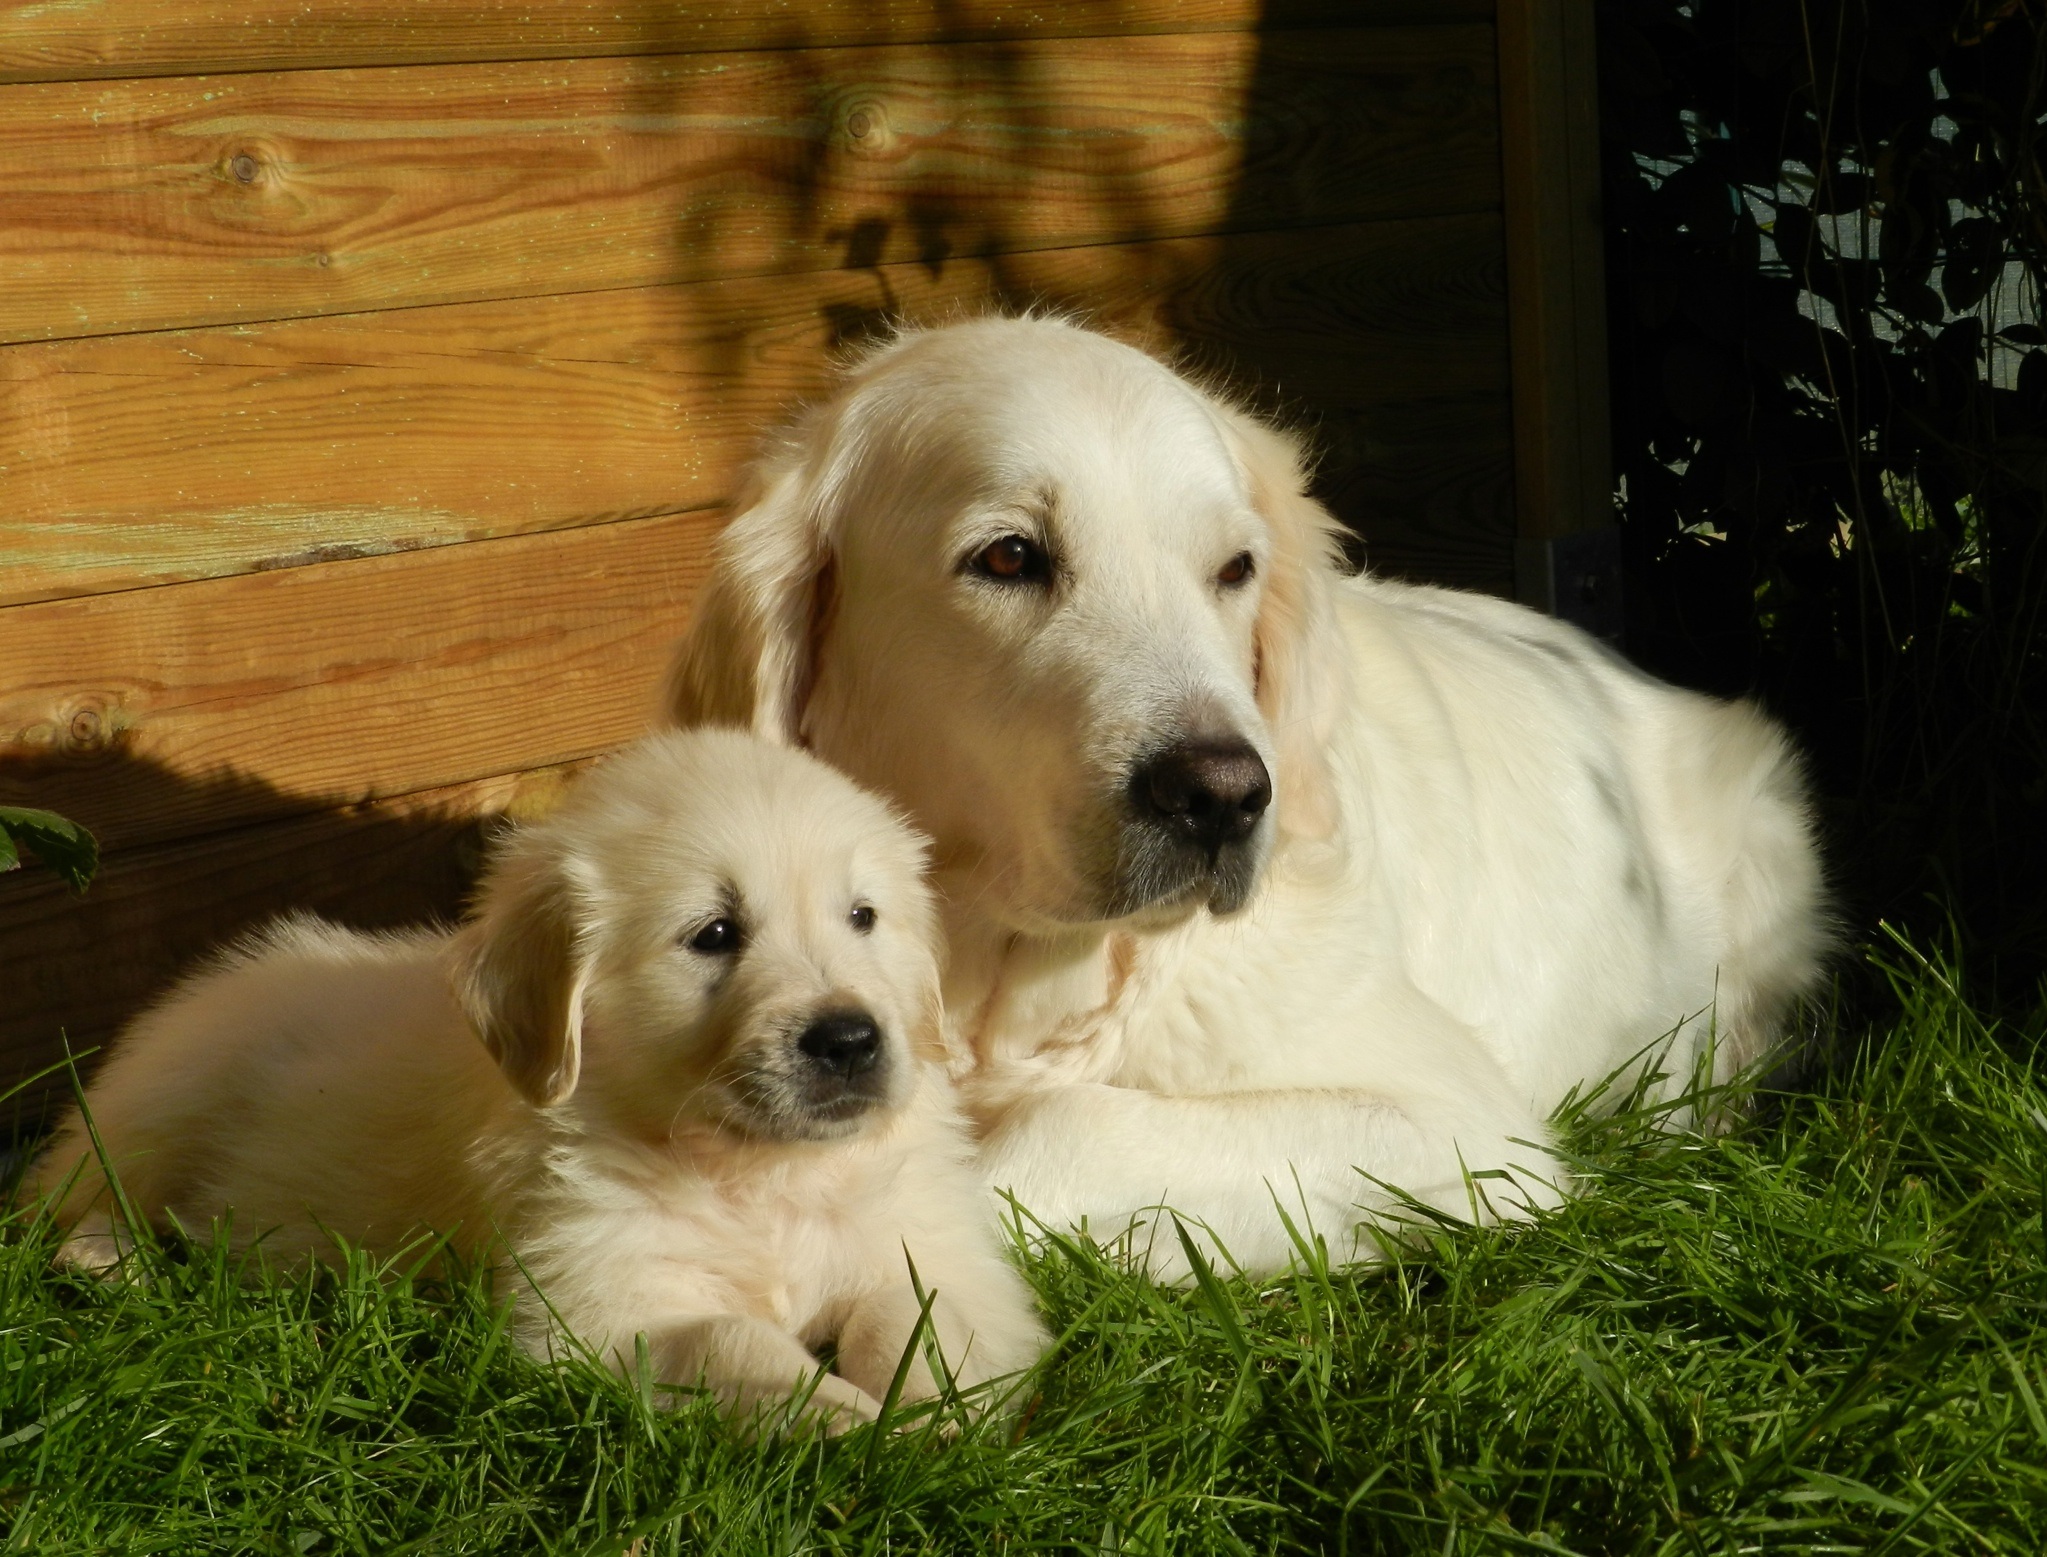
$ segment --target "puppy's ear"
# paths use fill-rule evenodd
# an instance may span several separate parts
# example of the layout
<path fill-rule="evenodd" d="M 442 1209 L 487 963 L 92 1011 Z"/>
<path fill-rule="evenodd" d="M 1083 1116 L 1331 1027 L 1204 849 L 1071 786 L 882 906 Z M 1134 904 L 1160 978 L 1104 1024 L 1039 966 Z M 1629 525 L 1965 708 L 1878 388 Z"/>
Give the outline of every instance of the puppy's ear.
<path fill-rule="evenodd" d="M 748 729 L 779 744 L 801 744 L 803 714 L 834 596 L 831 555 L 795 451 L 758 468 L 742 508 L 720 537 L 713 572 L 690 628 L 671 665 L 664 693 L 663 717 L 680 728 L 715 725 Z"/>
<path fill-rule="evenodd" d="M 480 914 L 457 937 L 453 970 L 454 991 L 480 1038 L 518 1094 L 537 1107 L 553 1106 L 574 1093 L 580 1073 L 583 994 L 589 971 L 571 884 L 558 858 L 541 837 L 516 838 L 500 855 L 485 884 Z"/>
<path fill-rule="evenodd" d="M 943 1019 L 943 1004 L 940 986 L 934 965 L 931 978 L 921 991 L 911 1014 L 910 1045 L 912 1052 L 918 1059 L 956 1071 L 965 1057 L 954 1052 L 948 1041 Z"/>
<path fill-rule="evenodd" d="M 1305 493 L 1306 477 L 1300 442 L 1243 413 L 1218 403 L 1231 443 L 1248 481 L 1254 506 L 1266 522 L 1272 542 L 1254 634 L 1258 700 L 1278 749 L 1277 826 L 1292 836 L 1315 839 L 1330 837 L 1338 821 L 1335 783 L 1326 752 L 1346 688 L 1346 658 L 1330 594 L 1340 555 L 1338 522 Z"/>

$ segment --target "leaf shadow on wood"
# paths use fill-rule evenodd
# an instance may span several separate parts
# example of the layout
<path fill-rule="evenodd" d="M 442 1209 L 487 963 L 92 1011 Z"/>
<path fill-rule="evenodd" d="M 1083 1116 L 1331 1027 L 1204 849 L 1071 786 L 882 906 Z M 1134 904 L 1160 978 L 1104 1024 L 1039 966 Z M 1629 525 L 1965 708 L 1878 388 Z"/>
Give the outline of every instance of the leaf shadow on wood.
<path fill-rule="evenodd" d="M 1503 235 L 1497 209 L 1497 140 L 1490 30 L 1465 21 L 1403 31 L 1387 58 L 1327 30 L 1325 11 L 1274 0 L 1246 61 L 1242 97 L 1218 112 L 1241 138 L 1241 162 L 1213 231 L 1190 251 L 1159 240 L 1185 231 L 1185 214 L 1159 208 L 1158 149 L 1177 132 L 1166 122 L 1074 135 L 1060 94 L 1073 88 L 1043 48 L 1003 40 L 959 42 L 942 51 L 953 85 L 931 89 L 931 102 L 974 115 L 978 147 L 994 147 L 1013 202 L 988 202 L 953 156 L 944 125 L 926 125 L 886 151 L 915 171 L 888 200 L 843 221 L 853 123 L 888 115 L 887 93 L 820 81 L 796 200 L 785 217 L 792 246 L 838 245 L 844 269 L 872 277 L 870 298 L 821 302 L 822 336 L 834 352 L 854 351 L 901 323 L 931 323 L 984 309 L 1050 308 L 1090 320 L 1179 363 L 1306 435 L 1317 458 L 1316 492 L 1359 538 L 1353 553 L 1388 572 L 1510 593 L 1514 530 Z M 1149 286 L 1125 285 L 1111 298 L 1084 281 L 1077 290 L 1043 285 L 1044 266 L 1011 222 L 1035 198 L 1092 209 L 1083 226 L 1145 255 Z M 1454 211 L 1439 229 L 1415 231 L 1411 266 L 1395 266 L 1319 235 L 1356 220 L 1355 183 L 1385 158 L 1417 164 L 1383 170 L 1386 180 L 1445 178 L 1460 194 L 1414 193 L 1412 209 Z M 979 279 L 936 286 L 934 302 L 903 297 L 887 268 L 915 261 L 936 283 L 970 260 Z M 679 275 L 702 272 L 721 237 L 714 222 L 679 244 Z M 1434 354 L 1407 388 L 1388 390 L 1389 370 Z M 719 371 L 745 375 L 738 337 Z M 1056 170 L 1033 160 L 1051 143 L 1063 145 Z M 1116 34 L 1121 14 L 1102 6 L 1104 36 Z M 799 52 L 807 39 L 794 30 L 782 45 Z"/>
<path fill-rule="evenodd" d="M 1138 9 L 1112 0 L 1083 0 L 1094 36 L 1055 44 L 986 36 L 986 17 L 948 0 L 940 0 L 916 24 L 952 42 L 865 46 L 849 68 L 792 14 L 768 44 L 791 70 L 806 70 L 806 116 L 763 137 L 754 155 L 788 197 L 770 208 L 738 210 L 708 202 L 674 231 L 671 274 L 684 283 L 730 274 L 725 249 L 761 242 L 760 223 L 773 225 L 767 245 L 797 262 L 821 249 L 839 255 L 839 269 L 870 277 L 868 297 L 828 299 L 817 306 L 820 345 L 842 359 L 906 323 L 929 324 L 981 311 L 1048 308 L 1085 313 L 1089 299 L 1033 285 L 1017 259 L 1044 238 L 1027 240 L 1016 219 L 1035 207 L 1062 212 L 1095 243 L 1143 244 L 1172 230 L 1171 213 L 1161 211 L 1157 137 L 1173 126 L 1074 124 L 1075 105 L 1065 98 L 1089 68 L 1075 62 L 1082 52 L 1144 29 Z M 736 332 L 712 344 L 702 364 L 710 372 L 743 383 L 759 345 Z M 637 111 L 682 117 L 689 114 L 688 91 L 650 69 Z M 936 301 L 905 300 L 886 268 L 914 263 L 935 286 Z M 688 41 L 679 18 L 674 36 L 647 39 L 655 56 Z M 961 290 L 952 273 L 965 260 L 977 266 L 979 282 Z"/>
<path fill-rule="evenodd" d="M 837 253 L 839 274 L 869 277 L 868 295 L 848 298 L 843 284 L 816 304 L 815 346 L 844 358 L 903 323 L 928 324 L 988 309 L 1051 308 L 1091 320 L 1184 364 L 1308 435 L 1318 455 L 1317 491 L 1387 571 L 1509 593 L 1513 579 L 1512 467 L 1493 47 L 1483 8 L 1374 4 L 1353 18 L 1312 0 L 1270 0 L 1247 47 L 1205 47 L 1181 103 L 1155 93 L 1118 100 L 1117 73 L 1154 56 L 1139 9 L 1111 0 L 1089 0 L 1090 37 L 1033 40 L 987 36 L 986 18 L 937 0 L 917 34 L 952 41 L 821 50 L 813 28 L 791 15 L 765 44 L 795 77 L 796 116 L 736 131 L 749 170 L 778 192 L 773 202 L 731 203 L 711 183 L 671 235 L 667 271 L 680 284 L 731 274 L 732 255 L 759 252 L 806 271 L 821 253 Z M 1361 211 L 1490 221 L 1493 229 L 1418 243 L 1410 272 L 1392 277 L 1381 260 L 1366 274 L 1339 245 L 1317 259 L 1318 231 L 1357 221 Z M 1152 295 L 1129 283 L 1110 299 L 1086 276 L 1048 285 L 1045 263 L 1066 223 L 1089 244 L 1145 254 Z M 689 124 L 704 79 L 657 63 L 689 42 L 679 16 L 672 36 L 651 35 L 634 113 Z M 739 330 L 708 332 L 694 359 L 708 375 L 743 391 L 764 374 L 771 343 Z M 1218 132 L 1241 146 L 1233 184 L 1206 187 L 1163 171 L 1213 153 Z M 1417 321 L 1391 355 L 1404 368 L 1430 328 L 1447 371 L 1423 370 L 1389 392 L 1386 330 Z M 1191 228 L 1186 201 L 1213 199 L 1217 208 Z M 913 265 L 930 286 L 902 284 Z"/>

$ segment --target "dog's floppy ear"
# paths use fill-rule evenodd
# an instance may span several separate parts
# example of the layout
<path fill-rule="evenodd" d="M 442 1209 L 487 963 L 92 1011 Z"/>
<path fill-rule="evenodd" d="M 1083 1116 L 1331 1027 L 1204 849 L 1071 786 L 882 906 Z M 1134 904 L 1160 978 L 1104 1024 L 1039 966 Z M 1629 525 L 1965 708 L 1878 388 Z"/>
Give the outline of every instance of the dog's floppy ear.
<path fill-rule="evenodd" d="M 800 744 L 802 716 L 833 597 L 832 559 L 795 450 L 766 461 L 753 475 L 753 489 L 720 538 L 713 572 L 689 630 L 671 665 L 664 693 L 662 716 L 678 727 L 729 726 L 747 729 L 780 744 Z"/>
<path fill-rule="evenodd" d="M 582 945 L 573 888 L 558 856 L 542 836 L 517 837 L 501 851 L 486 880 L 480 913 L 457 938 L 453 971 L 455 992 L 478 1035 L 518 1094 L 537 1107 L 550 1107 L 572 1095 L 580 1076 L 583 993 L 589 972 L 588 949 Z"/>
<path fill-rule="evenodd" d="M 946 1034 L 941 990 L 934 965 L 929 980 L 920 991 L 916 1005 L 911 1014 L 910 1045 L 912 1052 L 921 1060 L 953 1070 L 959 1069 L 957 1062 L 963 1057 L 954 1053 Z"/>
<path fill-rule="evenodd" d="M 1330 837 L 1337 824 L 1337 800 L 1327 749 L 1346 689 L 1345 656 L 1330 591 L 1340 557 L 1337 520 L 1305 493 L 1306 477 L 1300 442 L 1233 408 L 1219 405 L 1233 448 L 1249 484 L 1253 505 L 1266 522 L 1271 541 L 1255 635 L 1258 700 L 1277 747 L 1277 826 L 1292 836 L 1315 839 Z"/>

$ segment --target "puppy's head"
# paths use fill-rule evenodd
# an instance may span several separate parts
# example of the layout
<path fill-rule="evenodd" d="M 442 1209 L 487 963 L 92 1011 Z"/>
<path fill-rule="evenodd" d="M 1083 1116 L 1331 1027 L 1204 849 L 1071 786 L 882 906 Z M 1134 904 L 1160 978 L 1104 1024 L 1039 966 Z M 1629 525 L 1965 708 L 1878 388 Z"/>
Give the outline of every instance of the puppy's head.
<path fill-rule="evenodd" d="M 1135 349 L 1052 319 L 991 319 L 907 336 L 867 361 L 757 474 L 758 492 L 727 532 L 712 590 L 670 679 L 670 711 L 680 724 L 733 723 L 805 745 L 899 801 L 934 838 L 950 890 L 1016 929 L 1031 930 L 1240 907 L 1252 892 L 1276 831 L 1326 834 L 1334 809 L 1324 756 L 1338 652 L 1327 594 L 1333 521 L 1304 495 L 1298 448 Z"/>
<path fill-rule="evenodd" d="M 457 941 L 455 986 L 479 1034 L 514 1087 L 535 1106 L 567 1108 L 591 1124 L 652 1140 L 710 1129 L 785 1141 L 846 1136 L 906 1097 L 917 1058 L 942 1059 L 930 895 L 922 882 L 923 845 L 882 803 L 810 757 L 729 730 L 655 736 L 612 758 L 583 779 L 559 812 L 511 837 L 491 866 L 476 918 Z"/>

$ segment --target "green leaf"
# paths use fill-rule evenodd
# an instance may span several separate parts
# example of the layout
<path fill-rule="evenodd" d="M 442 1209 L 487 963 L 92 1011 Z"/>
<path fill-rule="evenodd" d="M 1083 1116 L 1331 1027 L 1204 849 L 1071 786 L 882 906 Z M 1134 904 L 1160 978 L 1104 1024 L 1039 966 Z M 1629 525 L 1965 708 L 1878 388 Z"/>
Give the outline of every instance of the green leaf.
<path fill-rule="evenodd" d="M 1251 1354 L 1250 1344 L 1242 1326 L 1237 1309 L 1184 1224 L 1176 1215 L 1173 1223 L 1200 1292 L 1222 1332 L 1225 1342 L 1241 1364 L 1248 1364 Z"/>
<path fill-rule="evenodd" d="M 0 806 L 0 871 L 15 869 L 21 864 L 19 850 L 23 846 L 62 877 L 78 893 L 83 893 L 98 866 L 98 846 L 92 834 L 84 827 L 51 811 L 32 808 Z"/>

